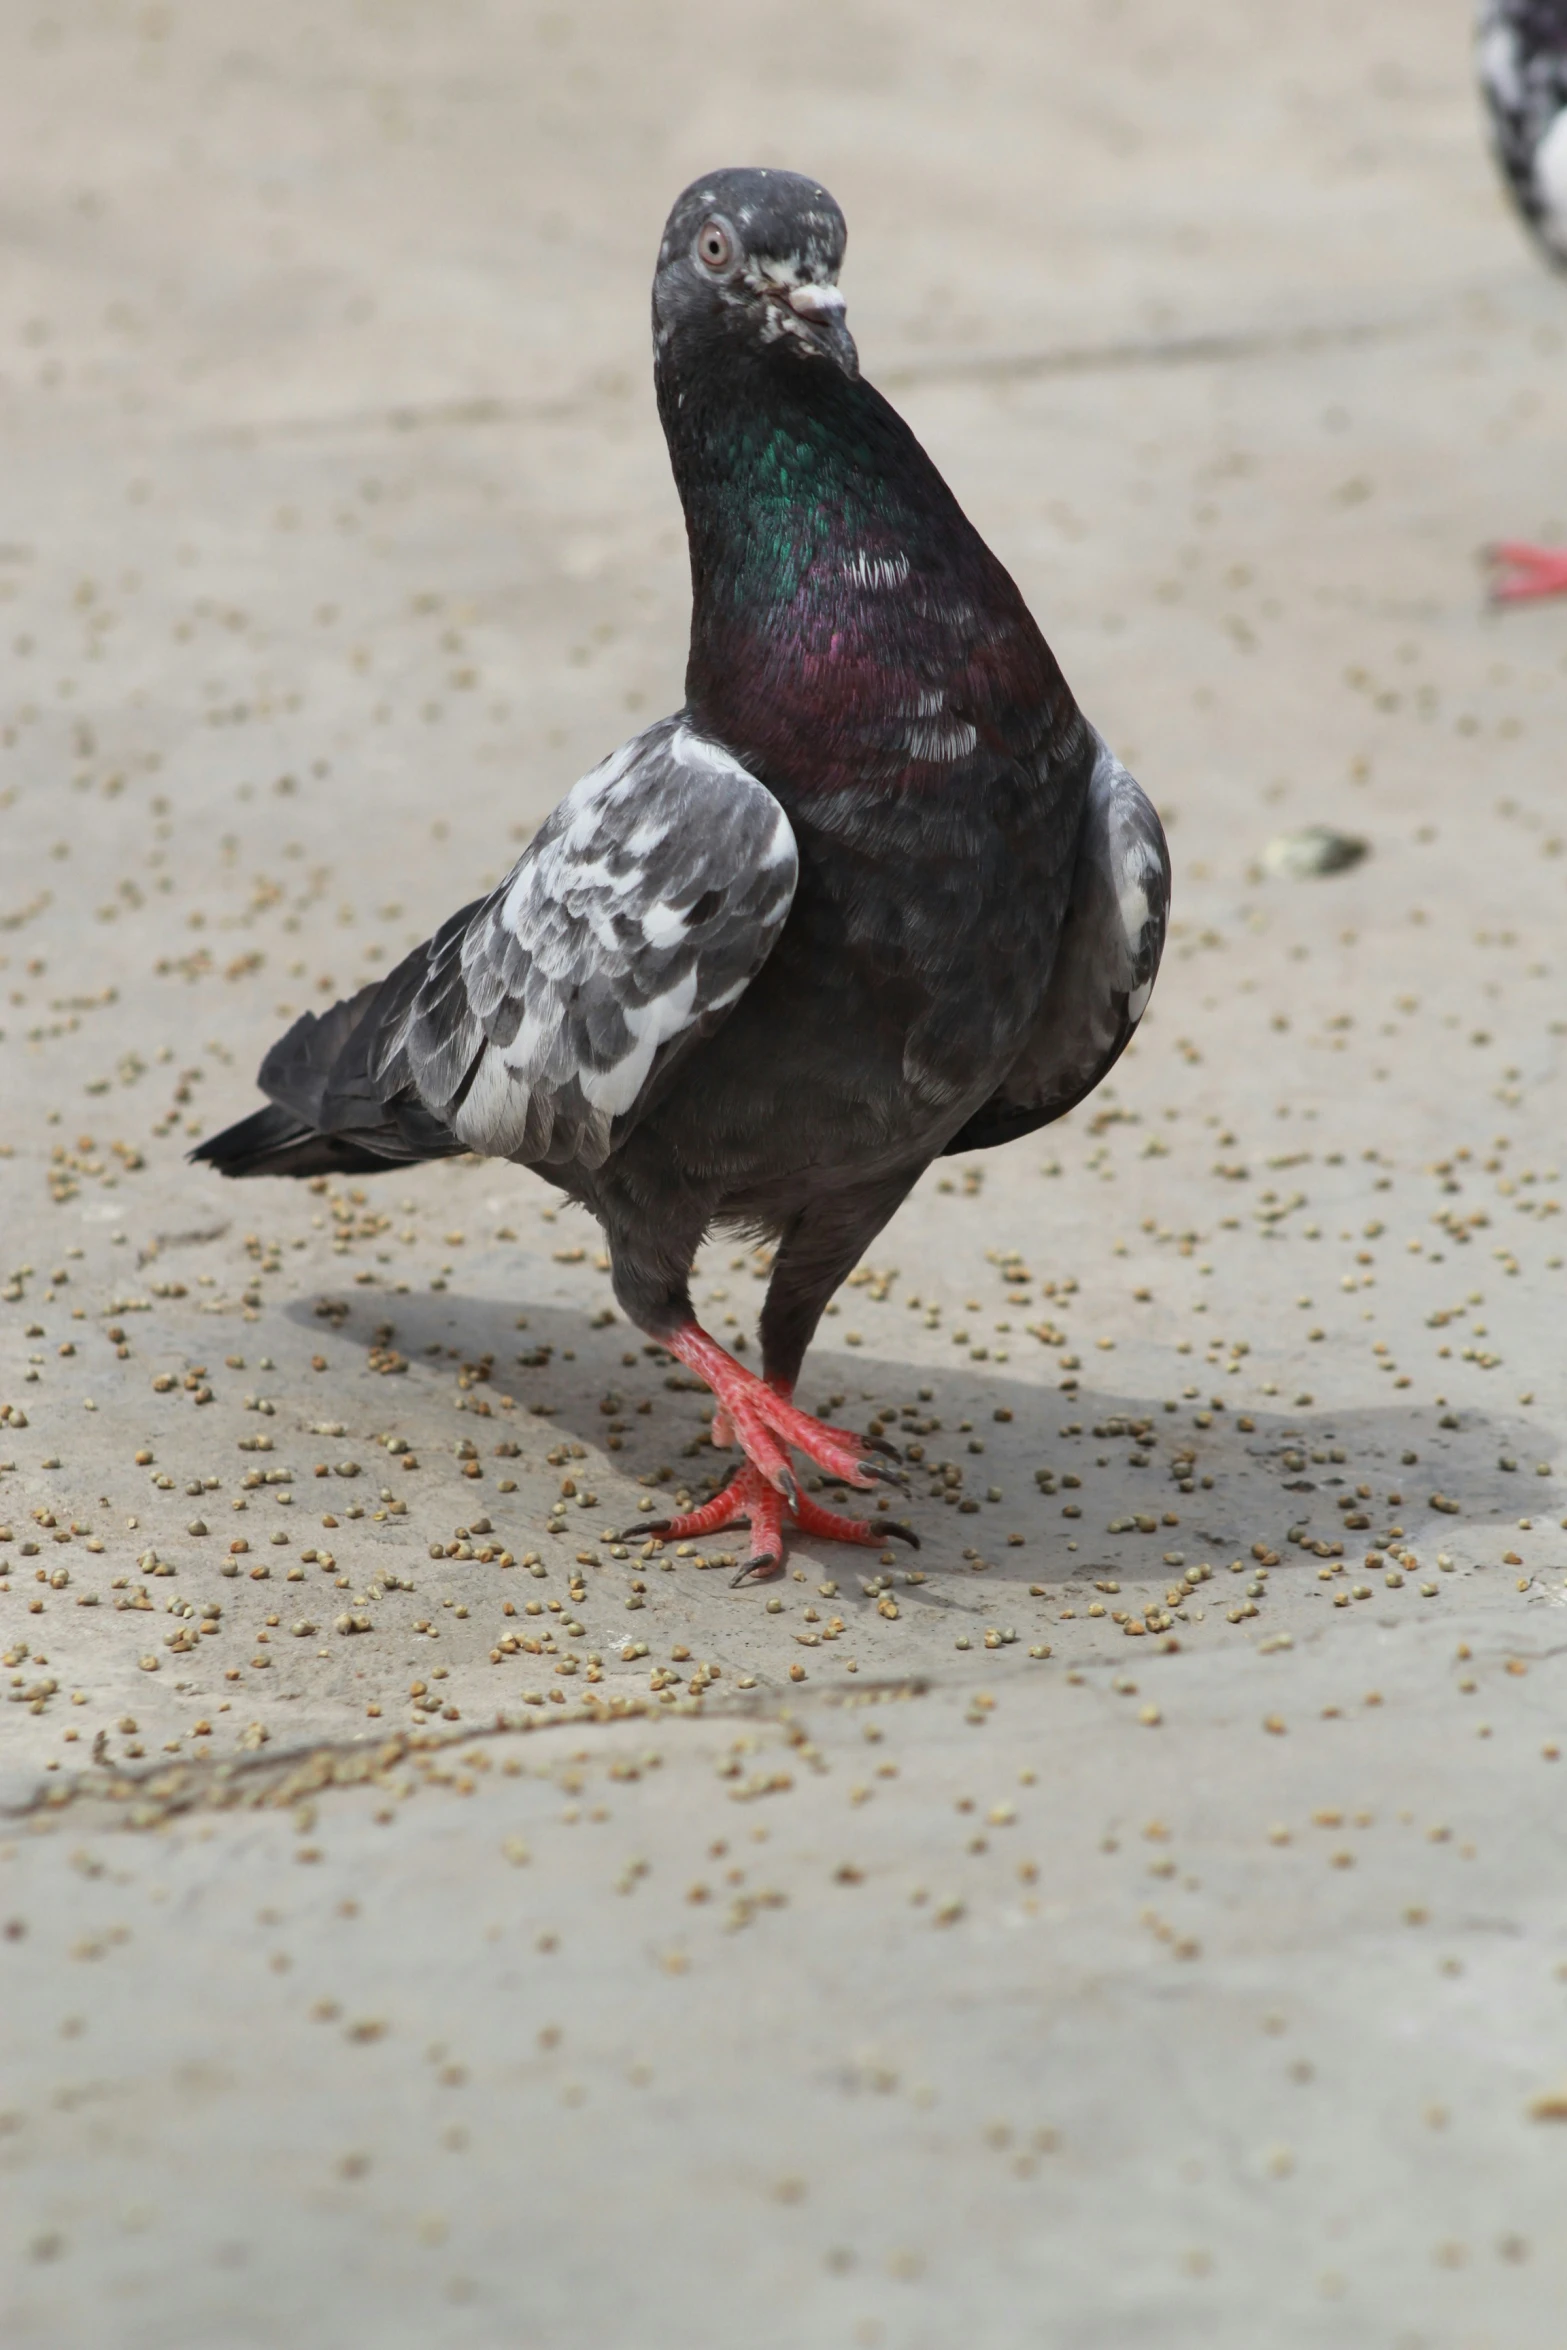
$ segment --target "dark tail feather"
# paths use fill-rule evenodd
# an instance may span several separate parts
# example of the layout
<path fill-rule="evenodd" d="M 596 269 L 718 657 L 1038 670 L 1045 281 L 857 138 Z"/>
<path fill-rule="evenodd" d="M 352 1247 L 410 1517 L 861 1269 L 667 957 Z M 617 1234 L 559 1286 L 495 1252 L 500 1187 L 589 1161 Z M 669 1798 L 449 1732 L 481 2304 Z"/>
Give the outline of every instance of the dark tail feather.
<path fill-rule="evenodd" d="M 200 1144 L 189 1156 L 234 1178 L 261 1175 L 304 1177 L 382 1172 L 391 1167 L 462 1154 L 465 1146 L 415 1092 L 406 1070 L 385 1060 L 384 1046 L 428 975 L 431 956 L 460 931 L 475 909 L 469 906 L 447 923 L 432 941 L 414 950 L 391 973 L 322 1013 L 304 1013 L 265 1056 L 258 1082 L 273 1104 Z"/>
<path fill-rule="evenodd" d="M 314 1128 L 321 1122 L 326 1091 L 336 1075 L 338 1065 L 386 982 L 370 982 L 352 997 L 338 1002 L 320 1014 L 305 1012 L 267 1052 L 257 1076 L 262 1090 Z"/>
<path fill-rule="evenodd" d="M 317 1133 L 287 1109 L 269 1105 L 201 1143 L 188 1155 L 193 1162 L 205 1162 L 229 1178 L 265 1175 L 297 1177 L 385 1172 L 403 1161 L 380 1155 L 351 1140 Z"/>

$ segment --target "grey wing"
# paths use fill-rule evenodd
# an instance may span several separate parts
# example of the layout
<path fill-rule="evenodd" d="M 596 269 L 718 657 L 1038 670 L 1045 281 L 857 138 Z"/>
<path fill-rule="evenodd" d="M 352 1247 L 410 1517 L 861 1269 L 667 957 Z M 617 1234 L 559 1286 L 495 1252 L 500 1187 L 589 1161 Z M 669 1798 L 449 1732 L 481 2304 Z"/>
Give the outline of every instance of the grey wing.
<path fill-rule="evenodd" d="M 1127 1045 L 1149 1000 L 1162 953 L 1170 903 L 1171 868 L 1165 835 L 1156 810 L 1133 778 L 1100 738 L 1084 812 L 1070 901 L 1044 1002 L 1024 1049 L 997 1091 L 946 1146 L 948 1152 L 994 1146 L 1063 1116 L 1100 1083 Z"/>
<path fill-rule="evenodd" d="M 1567 0 L 1483 0 L 1477 12 L 1476 63 L 1497 162 L 1522 217 L 1556 266 L 1567 267 Z"/>
<path fill-rule="evenodd" d="M 547 819 L 512 872 L 490 897 L 432 941 L 422 982 L 372 1047 L 370 1076 L 383 1099 L 410 1089 L 465 1148 L 531 1163 L 600 1165 L 644 1107 L 661 1072 L 720 1021 L 769 954 L 788 914 L 797 876 L 796 843 L 781 805 L 732 755 L 678 718 L 659 722 L 585 777 Z"/>

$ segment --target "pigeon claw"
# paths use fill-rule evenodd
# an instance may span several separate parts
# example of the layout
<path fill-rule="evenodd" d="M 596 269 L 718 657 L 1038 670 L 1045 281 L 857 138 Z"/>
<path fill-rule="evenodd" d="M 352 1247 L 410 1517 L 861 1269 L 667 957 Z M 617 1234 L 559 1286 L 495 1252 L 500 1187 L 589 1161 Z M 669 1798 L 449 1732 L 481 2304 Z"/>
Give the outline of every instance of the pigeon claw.
<path fill-rule="evenodd" d="M 738 1589 L 750 1582 L 760 1582 L 776 1578 L 782 1571 L 781 1554 L 773 1551 L 754 1552 L 745 1559 L 731 1579 L 729 1589 Z"/>

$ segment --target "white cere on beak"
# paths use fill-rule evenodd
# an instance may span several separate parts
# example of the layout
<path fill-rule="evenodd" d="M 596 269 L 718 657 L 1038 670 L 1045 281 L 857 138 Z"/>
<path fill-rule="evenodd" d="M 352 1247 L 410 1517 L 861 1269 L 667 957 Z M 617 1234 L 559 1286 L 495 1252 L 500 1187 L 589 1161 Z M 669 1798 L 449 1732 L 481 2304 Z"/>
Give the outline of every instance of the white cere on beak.
<path fill-rule="evenodd" d="M 798 314 L 807 319 L 833 320 L 842 317 L 846 309 L 846 300 L 840 289 L 833 285 L 808 282 L 791 288 L 787 297 L 790 307 Z"/>

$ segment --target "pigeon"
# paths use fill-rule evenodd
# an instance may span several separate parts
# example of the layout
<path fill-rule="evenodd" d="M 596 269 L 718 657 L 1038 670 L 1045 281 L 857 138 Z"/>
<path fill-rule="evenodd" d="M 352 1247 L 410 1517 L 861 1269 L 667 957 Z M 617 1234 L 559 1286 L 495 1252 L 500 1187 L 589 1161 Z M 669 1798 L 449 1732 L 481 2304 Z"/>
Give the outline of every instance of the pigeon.
<path fill-rule="evenodd" d="M 1480 0 L 1476 40 L 1477 67 L 1497 164 L 1515 205 L 1547 261 L 1556 269 L 1567 270 L 1567 0 Z M 1517 602 L 1567 592 L 1567 551 L 1510 540 L 1490 550 L 1497 572 L 1492 593 L 1497 602 Z"/>
<path fill-rule="evenodd" d="M 713 1391 L 712 1443 L 740 1450 L 737 1471 L 712 1498 L 640 1530 L 669 1542 L 750 1527 L 736 1583 L 778 1574 L 789 1535 L 876 1546 L 913 1528 L 819 1503 L 904 1479 L 894 1448 L 809 1415 L 793 1400 L 803 1358 L 831 1296 L 937 1156 L 998 1146 L 1069 1112 L 1117 1062 L 1147 1006 L 1165 939 L 1172 873 L 1156 809 L 1080 710 L 1021 595 L 901 416 L 862 376 L 839 282 L 847 231 L 837 203 L 814 179 L 775 169 L 710 172 L 679 196 L 663 233 L 652 290 L 655 391 L 688 533 L 693 612 L 684 705 L 622 746 L 569 790 L 493 893 L 459 910 L 383 979 L 289 1029 L 260 1066 L 266 1105 L 191 1153 L 228 1176 L 361 1174 L 468 1152 L 515 1160 L 594 1214 L 606 1238 L 616 1299 L 631 1323 Z M 756 1373 L 698 1324 L 689 1287 L 695 1252 L 715 1228 L 774 1246 Z"/>

